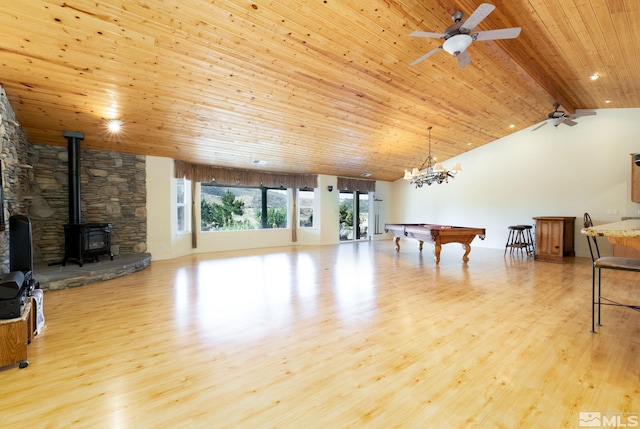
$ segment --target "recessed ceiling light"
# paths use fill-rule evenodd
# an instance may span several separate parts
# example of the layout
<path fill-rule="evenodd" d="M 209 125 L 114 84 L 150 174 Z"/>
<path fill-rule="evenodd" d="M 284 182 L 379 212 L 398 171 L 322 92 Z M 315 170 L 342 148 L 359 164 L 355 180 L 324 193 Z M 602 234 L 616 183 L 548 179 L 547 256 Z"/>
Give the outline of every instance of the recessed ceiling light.
<path fill-rule="evenodd" d="M 515 124 L 510 124 L 509 128 L 510 127 L 511 128 L 515 128 Z"/>
<path fill-rule="evenodd" d="M 361 177 L 371 177 L 372 175 L 372 173 L 363 173 L 362 172 Z"/>
<path fill-rule="evenodd" d="M 600 77 L 598 73 L 597 72 L 595 73 L 589 77 L 593 81 L 597 80 Z"/>
<path fill-rule="evenodd" d="M 112 119 L 108 121 L 107 126 L 108 130 L 113 133 L 118 133 L 121 129 L 122 125 L 122 121 L 118 119 Z"/>
<path fill-rule="evenodd" d="M 606 99 L 605 102 L 606 103 L 608 104 L 612 102 L 612 100 L 610 99 Z"/>
<path fill-rule="evenodd" d="M 267 164 L 267 161 L 263 160 L 254 160 L 253 159 L 252 164 L 259 165 L 263 165 Z"/>

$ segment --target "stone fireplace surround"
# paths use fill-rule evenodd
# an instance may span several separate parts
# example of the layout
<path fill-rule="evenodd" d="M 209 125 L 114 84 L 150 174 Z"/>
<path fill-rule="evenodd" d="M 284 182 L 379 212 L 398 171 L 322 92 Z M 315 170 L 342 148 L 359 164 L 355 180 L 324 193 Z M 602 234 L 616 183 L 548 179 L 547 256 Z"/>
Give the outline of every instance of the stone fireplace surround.
<path fill-rule="evenodd" d="M 68 182 L 66 140 L 60 132 L 60 146 L 54 146 L 30 143 L 16 119 L 3 88 L 0 87 L 0 165 L 2 169 L 4 227 L 8 229 L 8 217 L 14 214 L 25 214 L 31 218 L 33 233 L 34 265 L 46 265 L 62 261 L 64 254 L 64 224 L 68 223 Z M 83 221 L 111 223 L 114 227 L 111 235 L 112 251 L 116 256 L 134 254 L 146 259 L 146 168 L 144 156 L 122 153 L 81 149 L 81 208 Z M 9 270 L 9 235 L 6 229 L 0 232 L 0 256 L 4 272 Z"/>

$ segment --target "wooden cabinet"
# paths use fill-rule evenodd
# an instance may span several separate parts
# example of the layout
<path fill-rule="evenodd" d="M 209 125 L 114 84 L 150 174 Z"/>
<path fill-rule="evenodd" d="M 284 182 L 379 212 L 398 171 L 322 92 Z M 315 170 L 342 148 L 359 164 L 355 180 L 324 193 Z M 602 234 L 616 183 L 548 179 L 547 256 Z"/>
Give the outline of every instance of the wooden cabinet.
<path fill-rule="evenodd" d="M 635 164 L 635 154 L 631 154 L 631 202 L 640 202 L 640 167 Z"/>
<path fill-rule="evenodd" d="M 616 257 L 620 257 L 635 258 L 640 259 L 640 250 L 620 244 L 612 244 L 613 256 Z M 622 221 L 632 219 L 640 219 L 640 217 L 622 217 L 621 219 Z"/>
<path fill-rule="evenodd" d="M 27 347 L 32 337 L 33 332 L 32 327 L 33 323 L 31 309 L 31 302 L 28 300 L 21 317 L 13 319 L 4 319 L 0 320 L 0 367 L 18 363 L 22 369 L 28 365 L 27 354 Z"/>
<path fill-rule="evenodd" d="M 542 216 L 533 218 L 536 222 L 536 239 L 535 260 L 549 262 L 562 263 L 565 257 L 575 257 L 574 241 L 575 217 L 557 216 Z"/>
<path fill-rule="evenodd" d="M 631 247 L 626 246 L 617 244 L 612 244 L 613 257 L 618 257 L 635 258 L 640 259 L 640 250 L 635 249 Z"/>

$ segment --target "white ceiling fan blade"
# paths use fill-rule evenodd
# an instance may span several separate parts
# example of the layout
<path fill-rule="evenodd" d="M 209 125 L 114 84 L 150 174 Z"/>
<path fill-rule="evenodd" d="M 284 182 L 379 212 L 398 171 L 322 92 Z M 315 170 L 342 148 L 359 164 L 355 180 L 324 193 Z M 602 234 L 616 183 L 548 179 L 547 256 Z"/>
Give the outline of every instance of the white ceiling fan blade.
<path fill-rule="evenodd" d="M 531 131 L 535 131 L 539 129 L 547 124 L 547 121 L 542 122 L 539 126 L 536 126 L 538 127 L 532 129 Z"/>
<path fill-rule="evenodd" d="M 465 50 L 456 55 L 458 61 L 459 67 L 463 67 L 471 63 L 471 60 L 467 50 Z"/>
<path fill-rule="evenodd" d="M 474 40 L 483 41 L 487 40 L 510 39 L 517 38 L 521 31 L 521 27 L 514 27 L 512 28 L 500 29 L 494 30 L 482 31 L 478 32 L 473 35 Z"/>
<path fill-rule="evenodd" d="M 578 123 L 574 121 L 569 118 L 565 118 L 567 119 L 564 119 L 563 123 L 569 126 L 573 126 L 578 124 Z"/>
<path fill-rule="evenodd" d="M 442 46 L 439 47 L 434 49 L 428 52 L 422 56 L 410 63 L 411 66 L 413 66 L 424 60 L 437 52 L 441 50 L 442 50 Z"/>
<path fill-rule="evenodd" d="M 446 34 L 440 33 L 429 32 L 421 31 L 415 31 L 411 33 L 408 35 L 416 37 L 437 38 L 444 38 Z"/>
<path fill-rule="evenodd" d="M 463 33 L 469 33 L 474 28 L 494 10 L 496 6 L 486 3 L 481 3 L 478 7 L 468 19 L 462 25 L 459 30 Z"/>

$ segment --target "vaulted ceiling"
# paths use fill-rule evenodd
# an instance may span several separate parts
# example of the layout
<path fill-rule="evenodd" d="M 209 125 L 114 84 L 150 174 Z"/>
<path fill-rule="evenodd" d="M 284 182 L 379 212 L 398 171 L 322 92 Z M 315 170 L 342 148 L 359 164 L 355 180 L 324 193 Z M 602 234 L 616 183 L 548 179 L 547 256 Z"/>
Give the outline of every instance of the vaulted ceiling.
<path fill-rule="evenodd" d="M 475 30 L 522 27 L 517 39 L 473 42 L 467 50 L 473 62 L 461 69 L 454 57 L 442 51 L 411 67 L 410 62 L 442 44 L 442 40 L 408 36 L 415 30 L 442 33 L 452 22 L 451 15 L 460 9 L 468 17 L 482 2 L 471 0 L 254 0 L 69 0 L 65 1 L 25 0 L 8 3 L 0 13 L 0 81 L 30 142 L 66 146 L 63 129 L 84 132 L 83 148 L 146 154 L 220 166 L 290 173 L 315 173 L 354 177 L 370 172 L 372 179 L 394 181 L 403 176 L 404 169 L 420 165 L 428 153 L 427 127 L 432 126 L 432 154 L 446 163 L 447 159 L 543 121 L 557 101 L 563 110 L 640 107 L 640 2 L 621 0 L 492 0 L 496 8 Z M 124 128 L 119 135 L 108 134 L 105 124 L 111 118 L 121 119 Z M 554 128 L 547 126 L 535 131 L 542 138 Z"/>

